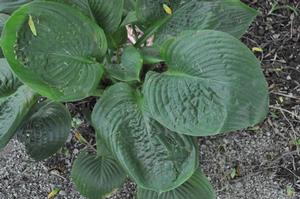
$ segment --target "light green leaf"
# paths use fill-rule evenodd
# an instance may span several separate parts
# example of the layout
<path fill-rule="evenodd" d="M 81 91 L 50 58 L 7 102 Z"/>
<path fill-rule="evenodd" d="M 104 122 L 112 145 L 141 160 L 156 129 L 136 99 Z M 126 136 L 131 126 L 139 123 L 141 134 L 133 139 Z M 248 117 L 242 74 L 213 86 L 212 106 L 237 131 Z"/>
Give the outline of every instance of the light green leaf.
<path fill-rule="evenodd" d="M 78 190 L 82 195 L 87 197 L 90 199 L 101 199 L 105 198 L 105 196 L 109 194 L 122 185 L 125 180 L 126 176 L 122 169 L 114 159 L 108 157 L 104 157 L 91 154 L 84 151 L 80 153 L 80 154 L 73 164 L 72 173 L 72 180 Z"/>
<path fill-rule="evenodd" d="M 132 11 L 128 12 L 126 16 L 123 20 L 120 26 L 125 26 L 129 24 L 136 23 L 138 20 L 136 14 L 136 12 L 135 11 Z"/>
<path fill-rule="evenodd" d="M 49 0 L 51 1 L 62 2 L 77 8 L 87 16 L 96 21 L 98 25 L 106 31 L 106 32 L 111 33 L 115 32 L 119 26 L 121 22 L 124 2 L 124 0 Z"/>
<path fill-rule="evenodd" d="M 186 33 L 174 39 L 168 41 L 161 49 L 161 56 L 166 62 L 168 69 L 165 73 L 148 72 L 146 76 L 143 92 L 147 101 L 153 118 L 170 129 L 178 133 L 196 136 L 204 136 L 233 131 L 252 126 L 262 121 L 268 112 L 268 89 L 267 84 L 260 67 L 260 63 L 248 48 L 237 39 L 226 33 L 210 30 L 194 32 Z"/>
<path fill-rule="evenodd" d="M 140 72 L 142 68 L 143 62 L 142 56 L 141 55 L 137 49 L 132 46 L 129 46 L 125 48 L 121 58 L 121 62 L 120 64 L 116 64 L 108 65 L 106 68 L 109 74 L 114 78 L 123 81 L 132 81 L 136 80 L 139 81 Z"/>
<path fill-rule="evenodd" d="M 167 39 L 167 38 L 179 35 L 181 32 L 189 30 L 202 30 L 206 29 L 217 30 L 221 31 L 226 32 L 238 38 L 242 36 L 246 31 L 251 23 L 258 13 L 258 12 L 244 4 L 238 0 L 218 0 L 216 1 L 192 1 L 185 3 L 182 7 L 175 11 L 170 20 L 157 32 L 156 37 L 156 44 L 161 45 L 159 44 Z"/>
<path fill-rule="evenodd" d="M 125 170 L 140 187 L 153 190 L 162 191 L 167 191 L 178 186 L 191 177 L 197 167 L 198 158 L 196 145 L 193 138 L 172 132 L 165 128 L 154 120 L 150 118 L 144 108 L 143 99 L 138 91 L 133 90 L 131 87 L 124 83 L 118 83 L 108 89 L 97 103 L 92 114 L 92 123 L 96 130 L 99 137 L 106 142 L 107 146 L 117 159 Z"/>
<path fill-rule="evenodd" d="M 4 59 L 0 59 L 0 149 L 4 148 L 9 141 L 14 135 L 17 129 L 24 119 L 32 106 L 36 102 L 37 98 L 36 94 L 26 87 L 21 85 L 21 84 L 17 79 L 11 72 L 7 63 Z"/>
<path fill-rule="evenodd" d="M 13 11 L 17 9 L 21 6 L 31 1 L 32 0 L 0 0 L 0 12 L 8 13 L 8 14 L 13 12 Z"/>
<path fill-rule="evenodd" d="M 200 169 L 198 169 L 189 180 L 184 183 L 175 189 L 172 190 L 167 192 L 159 193 L 152 191 L 139 188 L 137 193 L 138 199 L 216 199 L 216 195 L 215 194 L 212 186 Z"/>
<path fill-rule="evenodd" d="M 154 64 L 159 63 L 165 61 L 161 58 L 160 54 L 159 49 L 157 49 L 153 47 L 144 47 L 140 49 L 140 52 L 143 58 L 143 63 L 146 64 Z"/>
<path fill-rule="evenodd" d="M 71 126 L 71 117 L 69 112 L 63 104 L 55 102 L 48 101 L 44 101 L 36 104 L 31 110 L 27 120 L 24 123 L 19 130 L 18 135 L 18 139 L 22 141 L 26 148 L 27 153 L 33 158 L 37 160 L 41 160 L 45 159 L 49 157 L 58 151 L 65 143 L 70 132 Z"/>
<path fill-rule="evenodd" d="M 74 101 L 90 96 L 97 87 L 100 81 L 103 71 L 103 67 L 100 63 L 107 50 L 107 43 L 104 33 L 101 28 L 94 23 L 75 9 L 59 3 L 51 2 L 34 2 L 24 6 L 15 12 L 8 20 L 2 34 L 2 46 L 3 52 L 13 70 L 20 79 L 30 87 L 42 95 L 58 101 Z M 37 31 L 37 36 L 34 36 L 27 23 L 30 15 Z"/>

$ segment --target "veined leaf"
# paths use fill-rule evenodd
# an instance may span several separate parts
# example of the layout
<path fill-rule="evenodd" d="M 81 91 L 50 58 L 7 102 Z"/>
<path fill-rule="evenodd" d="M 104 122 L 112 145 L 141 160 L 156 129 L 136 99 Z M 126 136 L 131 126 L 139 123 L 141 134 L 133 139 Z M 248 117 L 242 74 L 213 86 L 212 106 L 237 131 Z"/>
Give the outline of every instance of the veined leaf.
<path fill-rule="evenodd" d="M 30 87 L 42 95 L 58 101 L 73 101 L 81 99 L 91 95 L 98 85 L 100 81 L 103 71 L 103 66 L 99 63 L 102 59 L 107 49 L 107 43 L 104 33 L 101 28 L 94 23 L 75 9 L 60 3 L 50 2 L 34 2 L 24 6 L 15 12 L 8 20 L 2 34 L 2 46 L 3 52 L 13 70 L 20 79 Z M 28 24 L 29 15 L 31 16 L 37 32 L 37 36 L 34 35 Z"/>
<path fill-rule="evenodd" d="M 31 1 L 32 0 L 0 0 L 0 12 L 8 13 L 12 13 L 13 11 L 17 9 L 21 6 Z"/>
<path fill-rule="evenodd" d="M 166 62 L 169 71 L 162 73 L 151 72 L 147 73 L 143 90 L 146 99 L 153 118 L 170 129 L 178 133 L 196 136 L 204 136 L 237 130 L 255 125 L 264 119 L 268 111 L 268 89 L 267 84 L 260 67 L 260 63 L 248 48 L 237 39 L 226 33 L 210 30 L 206 30 L 195 32 L 188 32 L 174 39 L 168 40 L 161 49 L 161 56 Z"/>
<path fill-rule="evenodd" d="M 24 119 L 32 106 L 36 102 L 37 98 L 36 94 L 26 87 L 21 85 L 21 84 L 17 79 L 11 72 L 7 63 L 4 59 L 0 59 L 0 149 L 6 146 L 9 141 L 14 135 L 17 129 Z"/>
<path fill-rule="evenodd" d="M 216 199 L 216 195 L 215 194 L 212 186 L 200 169 L 198 169 L 189 180 L 184 183 L 175 189 L 171 190 L 167 192 L 158 193 L 156 192 L 139 188 L 137 193 L 138 199 Z"/>
<path fill-rule="evenodd" d="M 248 28 L 251 23 L 256 16 L 258 12 L 244 4 L 238 0 L 218 0 L 216 1 L 191 1 L 185 4 L 174 12 L 170 20 L 157 32 L 156 37 L 156 44 L 160 45 L 159 44 L 167 39 L 167 38 L 178 35 L 184 31 L 191 30 L 202 30 L 206 29 L 217 30 L 221 31 L 226 32 L 238 38 L 242 36 Z"/>
<path fill-rule="evenodd" d="M 143 62 L 142 56 L 136 48 L 132 46 L 129 46 L 125 48 L 123 54 L 121 58 L 121 63 L 119 64 L 113 64 L 106 67 L 109 74 L 114 78 L 123 81 L 132 81 L 136 80 L 139 81 L 140 72 L 142 68 Z"/>
<path fill-rule="evenodd" d="M 44 101 L 35 105 L 31 110 L 27 120 L 25 120 L 24 125 L 20 128 L 18 133 L 18 137 L 25 146 L 27 153 L 33 158 L 37 160 L 42 160 L 49 157 L 55 153 L 63 146 L 66 141 L 71 128 L 71 117 L 69 111 L 62 104 L 55 102 L 48 101 Z"/>
<path fill-rule="evenodd" d="M 78 190 L 82 195 L 87 197 L 90 199 L 100 199 L 105 198 L 105 196 L 121 186 L 125 180 L 126 176 L 122 169 L 114 159 L 108 157 L 104 157 L 91 154 L 85 152 L 81 152 L 77 159 L 75 161 L 72 168 L 72 180 Z"/>
<path fill-rule="evenodd" d="M 51 1 L 62 2 L 77 8 L 87 16 L 96 21 L 106 32 L 111 33 L 115 32 L 119 26 L 121 22 L 124 3 L 124 0 L 49 0 Z"/>
<path fill-rule="evenodd" d="M 153 190 L 162 191 L 168 191 L 178 186 L 191 177 L 197 167 L 197 149 L 193 138 L 175 133 L 165 128 L 157 122 L 149 117 L 144 108 L 143 100 L 139 92 L 134 90 L 128 85 L 124 83 L 118 83 L 108 89 L 104 94 L 99 102 L 97 102 L 92 114 L 92 122 L 97 132 L 97 135 L 105 141 L 109 149 L 114 155 L 128 174 L 135 180 L 140 187 Z"/>

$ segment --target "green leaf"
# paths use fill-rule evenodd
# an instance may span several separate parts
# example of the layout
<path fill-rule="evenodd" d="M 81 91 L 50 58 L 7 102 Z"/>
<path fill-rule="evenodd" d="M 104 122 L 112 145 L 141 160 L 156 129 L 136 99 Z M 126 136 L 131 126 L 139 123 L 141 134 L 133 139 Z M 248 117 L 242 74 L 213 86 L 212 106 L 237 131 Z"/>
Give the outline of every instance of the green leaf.
<path fill-rule="evenodd" d="M 7 63 L 4 59 L 0 59 L 0 149 L 4 148 L 9 141 L 14 135 L 17 129 L 24 119 L 32 106 L 36 102 L 37 98 L 36 94 L 34 93 L 25 86 L 22 86 L 20 82 L 17 79 L 11 72 Z"/>
<path fill-rule="evenodd" d="M 32 0 L 0 0 L 0 12 L 8 13 L 8 14 L 13 12 L 13 11 L 17 9 L 21 6 L 31 1 Z"/>
<path fill-rule="evenodd" d="M 70 132 L 71 126 L 71 117 L 69 112 L 63 104 L 55 102 L 48 101 L 44 101 L 36 104 L 31 110 L 28 118 L 21 127 L 18 133 L 18 139 L 22 141 L 26 148 L 27 153 L 33 158 L 37 160 L 42 160 L 47 158 L 57 152 L 60 148 L 64 146 Z"/>
<path fill-rule="evenodd" d="M 114 78 L 123 81 L 135 81 L 135 80 L 139 81 L 139 77 L 141 69 L 142 69 L 143 61 L 142 57 L 138 50 L 132 46 L 129 46 L 125 48 L 121 58 L 121 63 L 119 64 L 112 64 L 107 66 L 106 68 L 109 74 Z"/>
<path fill-rule="evenodd" d="M 119 26 L 121 22 L 124 2 L 124 0 L 52 0 L 50 1 L 62 2 L 77 8 L 87 16 L 96 21 L 100 27 L 102 27 L 106 32 L 111 33 L 115 32 Z"/>
<path fill-rule="evenodd" d="M 136 1 L 138 0 L 124 0 L 124 13 L 127 14 L 130 12 L 134 11 L 135 13 Z"/>
<path fill-rule="evenodd" d="M 139 188 L 137 193 L 138 199 L 216 199 L 216 195 L 215 194 L 212 186 L 200 169 L 198 169 L 189 180 L 177 188 L 167 192 L 159 193 L 152 191 Z"/>
<path fill-rule="evenodd" d="M 170 37 L 176 36 L 184 31 L 191 30 L 202 30 L 206 29 L 217 30 L 228 33 L 238 38 L 240 38 L 246 31 L 253 20 L 256 16 L 258 12 L 244 4 L 238 0 L 219 0 L 215 1 L 191 1 L 183 5 L 182 7 L 175 11 L 170 20 L 158 31 L 156 35 L 156 39 L 155 43 L 159 45 L 163 41 Z"/>
<path fill-rule="evenodd" d="M 123 20 L 120 26 L 125 26 L 129 24 L 136 23 L 138 20 L 136 14 L 136 12 L 135 11 L 132 11 L 128 12 L 126 16 Z"/>
<path fill-rule="evenodd" d="M 180 7 L 186 0 L 174 0 L 170 1 L 162 0 L 137 0 L 136 7 L 136 11 L 138 20 L 143 23 L 147 25 L 148 25 L 158 20 L 167 16 L 168 15 L 165 11 L 163 7 L 164 2 L 165 3 L 168 3 L 168 5 L 173 11 Z M 187 0 L 189 1 L 191 1 L 191 0 Z"/>
<path fill-rule="evenodd" d="M 140 52 L 143 58 L 143 63 L 146 64 L 154 64 L 159 63 L 165 61 L 161 58 L 159 50 L 153 47 L 144 47 L 140 49 Z"/>
<path fill-rule="evenodd" d="M 116 49 L 121 47 L 122 45 L 126 43 L 128 38 L 127 37 L 127 30 L 125 26 L 121 27 L 115 32 L 110 34 L 107 34 L 107 37 L 108 47 L 112 49 Z"/>
<path fill-rule="evenodd" d="M 4 26 L 5 23 L 9 17 L 10 16 L 2 13 L 0 13 L 0 35 L 1 37 L 2 30 Z M 0 45 L 0 58 L 4 57 L 3 56 L 3 53 Z"/>
<path fill-rule="evenodd" d="M 262 121 L 268 112 L 268 89 L 267 84 L 260 67 L 260 63 L 248 48 L 237 39 L 226 33 L 210 30 L 206 30 L 195 32 L 189 32 L 166 42 L 161 49 L 161 56 L 166 62 L 168 69 L 165 73 L 148 72 L 146 76 L 143 91 L 153 118 L 170 129 L 178 133 L 196 136 L 204 136 L 233 131 L 252 126 Z"/>
<path fill-rule="evenodd" d="M 73 101 L 81 99 L 91 95 L 98 85 L 102 76 L 103 70 L 103 66 L 99 63 L 105 54 L 107 49 L 107 43 L 104 33 L 101 28 L 94 23 L 75 9 L 59 3 L 51 2 L 34 2 L 24 6 L 15 12 L 8 20 L 2 34 L 2 46 L 3 52 L 9 63 L 12 69 L 21 80 L 34 90 L 46 97 L 59 101 Z M 29 16 L 31 16 L 36 32 L 36 37 L 29 26 Z"/>
<path fill-rule="evenodd" d="M 138 91 L 133 90 L 130 86 L 124 83 L 118 83 L 108 89 L 97 103 L 92 114 L 92 122 L 99 137 L 106 142 L 108 148 L 114 155 L 128 174 L 129 174 L 140 187 L 152 190 L 163 191 L 167 191 L 178 186 L 191 177 L 197 167 L 198 158 L 196 144 L 193 138 L 175 133 L 170 131 L 148 116 L 143 99 Z"/>
<path fill-rule="evenodd" d="M 88 197 L 90 199 L 99 199 L 106 198 L 104 197 L 114 191 L 114 189 L 118 188 L 122 185 L 125 180 L 126 176 L 122 169 L 114 159 L 107 157 L 97 156 L 89 153 L 85 152 L 81 152 L 77 159 L 75 161 L 73 165 L 71 176 L 74 183 L 79 192 L 84 196 Z"/>

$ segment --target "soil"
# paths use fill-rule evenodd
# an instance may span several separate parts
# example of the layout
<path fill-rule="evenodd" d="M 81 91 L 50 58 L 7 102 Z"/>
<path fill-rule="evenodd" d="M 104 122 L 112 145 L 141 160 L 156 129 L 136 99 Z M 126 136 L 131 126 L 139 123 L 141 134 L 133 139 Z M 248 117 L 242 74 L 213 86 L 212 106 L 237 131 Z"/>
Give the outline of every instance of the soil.
<path fill-rule="evenodd" d="M 219 199 L 300 199 L 300 154 L 299 150 L 300 144 L 300 0 L 242 0 L 247 4 L 261 12 L 242 39 L 245 44 L 251 49 L 255 47 L 261 48 L 263 52 L 255 52 L 262 63 L 262 67 L 269 84 L 270 96 L 270 112 L 268 118 L 258 126 L 245 130 L 228 134 L 203 138 L 199 138 L 200 158 L 202 167 L 215 188 Z M 32 160 L 25 154 L 23 146 L 14 139 L 0 154 L 0 199 L 13 199 L 17 198 L 34 199 L 47 198 L 47 194 L 54 188 L 60 188 L 61 190 L 57 198 L 68 199 L 83 199 L 77 192 L 69 179 L 70 169 L 73 161 L 80 149 L 85 147 L 77 142 L 71 135 L 65 148 L 55 156 L 43 162 L 37 163 Z M 84 122 L 74 124 L 73 134 L 78 131 L 93 144 L 94 136 L 89 125 L 89 114 L 96 99 L 91 98 L 74 104 L 68 104 L 73 116 Z M 132 199 L 134 194 L 135 186 L 132 182 L 128 181 L 120 191 L 109 199 Z"/>

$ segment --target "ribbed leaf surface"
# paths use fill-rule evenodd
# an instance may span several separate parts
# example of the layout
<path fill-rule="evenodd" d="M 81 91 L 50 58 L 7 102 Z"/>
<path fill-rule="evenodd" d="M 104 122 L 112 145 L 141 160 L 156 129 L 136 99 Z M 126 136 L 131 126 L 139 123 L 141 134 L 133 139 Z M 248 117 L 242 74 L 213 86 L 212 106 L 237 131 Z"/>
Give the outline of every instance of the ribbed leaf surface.
<path fill-rule="evenodd" d="M 10 16 L 2 13 L 0 13 L 0 38 L 1 36 L 2 30 L 4 26 L 5 23 L 9 17 Z M 4 57 L 3 56 L 3 53 L 0 45 L 0 58 Z"/>
<path fill-rule="evenodd" d="M 31 1 L 32 0 L 0 0 L 0 12 L 9 13 L 13 12 L 15 10 L 21 6 L 22 5 L 27 3 Z"/>
<path fill-rule="evenodd" d="M 4 54 L 13 70 L 22 81 L 41 94 L 52 99 L 60 101 L 72 101 L 81 99 L 87 97 L 94 91 L 98 84 L 102 75 L 103 67 L 98 61 L 101 61 L 104 54 L 106 53 L 107 45 L 104 33 L 100 27 L 99 27 L 88 18 L 80 13 L 79 11 L 61 3 L 49 2 L 33 2 L 22 7 L 11 16 L 6 25 L 3 31 L 2 44 Z"/>
<path fill-rule="evenodd" d="M 202 30 L 206 29 L 217 30 L 221 31 L 226 32 L 238 38 L 242 36 L 248 28 L 250 24 L 256 16 L 257 12 L 251 8 L 237 0 L 218 0 L 216 1 L 190 1 L 189 3 L 185 3 L 182 7 L 175 11 L 170 20 L 157 32 L 156 37 L 156 43 L 159 44 L 171 36 L 175 36 L 179 34 L 184 31 L 191 30 Z"/>
<path fill-rule="evenodd" d="M 106 91 L 101 99 L 96 105 L 92 115 L 92 121 L 93 125 L 96 129 L 99 136 L 106 141 L 107 145 L 125 170 L 135 181 L 141 187 L 153 190 L 166 191 L 174 188 L 180 185 L 192 175 L 197 166 L 197 150 L 194 141 L 191 137 L 186 136 L 175 133 L 165 128 L 157 122 L 149 117 L 143 108 L 143 100 L 139 92 L 134 90 L 124 83 L 120 83 L 114 85 Z"/>
<path fill-rule="evenodd" d="M 123 81 L 132 81 L 136 80 L 139 81 L 140 79 L 140 72 L 142 68 L 143 62 L 142 56 L 141 55 L 137 49 L 131 46 L 124 48 L 124 50 L 123 54 L 121 58 L 121 63 L 119 64 L 112 64 L 108 66 L 107 65 L 107 70 L 110 75 L 114 78 Z"/>
<path fill-rule="evenodd" d="M 193 32 L 184 34 L 176 39 L 170 40 L 162 47 L 161 54 L 168 67 L 168 71 L 163 73 L 151 72 L 147 73 L 143 90 L 145 98 L 148 102 L 149 108 L 153 118 L 170 129 L 179 133 L 197 136 L 203 136 L 232 131 L 255 125 L 264 119 L 268 111 L 268 97 L 267 84 L 263 75 L 259 62 L 249 49 L 238 40 L 229 34 L 221 32 L 209 30 Z"/>
<path fill-rule="evenodd" d="M 124 0 L 49 0 L 52 1 L 62 2 L 77 8 L 81 11 L 87 16 L 88 16 L 96 21 L 106 32 L 110 32 L 111 33 L 117 30 L 117 29 L 121 22 L 122 14 L 123 10 Z"/>
<path fill-rule="evenodd" d="M 104 157 L 98 156 L 91 154 L 86 153 L 88 152 L 81 152 L 76 160 L 73 165 L 72 172 L 72 180 L 76 186 L 78 190 L 82 195 L 87 197 L 90 199 L 100 199 L 105 198 L 105 195 L 109 194 L 121 186 L 124 181 L 126 176 L 122 169 L 114 159 L 108 157 Z"/>
<path fill-rule="evenodd" d="M 26 116 L 30 109 L 36 101 L 36 95 L 29 89 L 25 86 L 21 86 L 21 83 L 17 79 L 11 72 L 7 63 L 4 59 L 0 59 L 0 150 L 4 147 L 14 135 L 17 129 L 23 120 Z"/>
<path fill-rule="evenodd" d="M 25 121 L 23 126 L 19 130 L 18 134 L 18 138 L 23 142 L 26 148 L 27 153 L 33 158 L 37 160 L 41 160 L 49 157 L 55 153 L 63 146 L 66 141 L 71 128 L 71 117 L 68 111 L 65 106 L 61 104 L 56 102 L 45 101 L 35 105 L 31 110 L 29 118 Z"/>
<path fill-rule="evenodd" d="M 147 190 L 140 188 L 138 188 L 138 199 L 216 199 L 216 196 L 214 192 L 213 188 L 210 183 L 204 175 L 200 169 L 198 169 L 189 180 L 177 188 L 173 190 L 167 192 L 159 193 L 153 191 Z"/>

